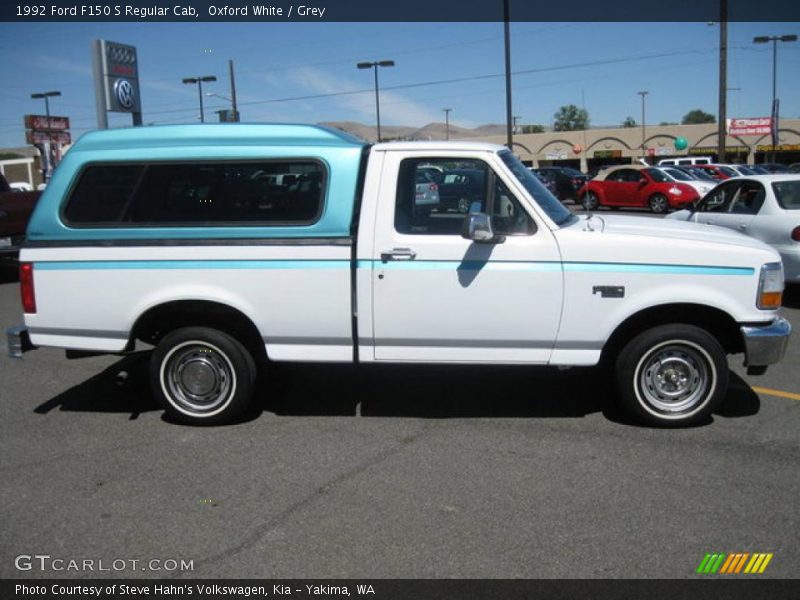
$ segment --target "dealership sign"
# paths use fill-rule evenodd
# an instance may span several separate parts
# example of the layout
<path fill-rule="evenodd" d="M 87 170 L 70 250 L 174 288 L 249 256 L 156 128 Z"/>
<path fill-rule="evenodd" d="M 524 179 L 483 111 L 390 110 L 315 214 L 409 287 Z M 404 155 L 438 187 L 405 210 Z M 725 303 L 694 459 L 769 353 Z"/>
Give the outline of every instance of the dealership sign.
<path fill-rule="evenodd" d="M 748 118 L 726 119 L 727 129 L 728 135 L 766 135 L 771 133 L 773 121 L 771 117 L 761 117 L 759 118 Z"/>
<path fill-rule="evenodd" d="M 122 112 L 131 114 L 135 125 L 141 124 L 141 103 L 137 51 L 134 46 L 103 40 L 95 40 L 93 46 L 93 65 L 98 115 L 98 123 L 101 128 L 107 128 L 107 112 Z"/>
<path fill-rule="evenodd" d="M 25 128 L 31 130 L 61 132 L 69 130 L 70 126 L 68 117 L 37 115 L 25 115 L 24 120 Z"/>

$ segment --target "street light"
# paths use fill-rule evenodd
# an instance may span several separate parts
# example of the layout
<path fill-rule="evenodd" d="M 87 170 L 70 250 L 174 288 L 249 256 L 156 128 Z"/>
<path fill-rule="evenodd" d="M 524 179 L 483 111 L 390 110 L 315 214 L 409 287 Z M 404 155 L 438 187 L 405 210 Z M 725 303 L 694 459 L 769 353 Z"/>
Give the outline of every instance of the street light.
<path fill-rule="evenodd" d="M 778 131 L 779 111 L 778 100 L 776 94 L 776 73 L 777 51 L 777 42 L 793 42 L 798 40 L 797 35 L 783 35 L 779 36 L 757 36 L 752 41 L 757 44 L 773 42 L 773 75 L 772 98 L 772 147 L 773 145 L 772 159 L 774 162 L 776 149 L 778 143 Z"/>
<path fill-rule="evenodd" d="M 204 110 L 203 103 L 202 82 L 214 82 L 217 80 L 215 76 L 198 76 L 200 77 L 186 78 L 182 79 L 182 83 L 187 84 L 198 85 L 198 90 L 200 109 L 200 117 L 201 123 L 204 123 Z"/>
<path fill-rule="evenodd" d="M 50 128 L 50 121 L 49 98 L 54 97 L 61 96 L 61 91 L 49 91 L 47 92 L 39 93 L 35 93 L 31 94 L 31 99 L 44 99 L 45 101 L 47 124 L 48 131 Z"/>
<path fill-rule="evenodd" d="M 640 91 L 636 93 L 641 96 L 642 102 L 642 142 L 641 146 L 642 150 L 642 159 L 645 160 L 646 149 L 645 148 L 646 133 L 645 124 L 645 98 L 649 93 L 649 91 Z"/>
<path fill-rule="evenodd" d="M 445 112 L 446 124 L 446 140 L 449 140 L 449 114 L 452 110 L 452 108 L 443 108 L 445 109 L 441 109 Z"/>
<path fill-rule="evenodd" d="M 376 105 L 377 129 L 377 141 L 381 142 L 380 112 L 378 74 L 378 67 L 391 67 L 395 66 L 395 62 L 391 60 L 381 60 L 383 61 L 361 62 L 356 65 L 358 69 L 366 69 L 373 68 L 374 70 L 375 93 Z"/>

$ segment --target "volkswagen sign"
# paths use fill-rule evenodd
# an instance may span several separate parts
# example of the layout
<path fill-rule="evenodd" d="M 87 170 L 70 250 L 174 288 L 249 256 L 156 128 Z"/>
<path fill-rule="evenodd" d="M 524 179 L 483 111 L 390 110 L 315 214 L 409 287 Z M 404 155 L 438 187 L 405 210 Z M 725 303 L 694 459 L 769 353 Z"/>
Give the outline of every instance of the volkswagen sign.
<path fill-rule="evenodd" d="M 134 113 L 134 121 L 141 112 L 141 107 L 139 89 L 137 52 L 134 46 L 103 40 L 97 40 L 94 47 L 95 83 L 102 102 L 102 108 L 106 111 Z"/>
<path fill-rule="evenodd" d="M 134 106 L 135 94 L 132 84 L 126 79 L 118 79 L 114 84 L 114 94 L 120 106 L 127 110 L 130 110 Z"/>

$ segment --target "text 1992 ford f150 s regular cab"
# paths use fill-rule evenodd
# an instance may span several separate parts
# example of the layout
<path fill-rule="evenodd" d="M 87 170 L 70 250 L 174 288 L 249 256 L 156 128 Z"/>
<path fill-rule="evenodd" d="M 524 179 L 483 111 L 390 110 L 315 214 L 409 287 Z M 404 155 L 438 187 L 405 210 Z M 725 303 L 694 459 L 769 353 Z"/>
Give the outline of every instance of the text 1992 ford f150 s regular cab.
<path fill-rule="evenodd" d="M 639 420 L 660 425 L 685 425 L 704 419 L 725 395 L 728 379 L 726 353 L 743 353 L 751 373 L 782 359 L 791 327 L 777 314 L 784 286 L 780 256 L 766 245 L 737 233 L 679 222 L 627 217 L 574 216 L 508 150 L 494 144 L 455 142 L 365 144 L 339 132 L 315 126 L 221 124 L 120 129 L 87 134 L 76 143 L 60 165 L 31 219 L 21 257 L 21 288 L 26 324 L 8 331 L 12 356 L 38 345 L 78 351 L 120 353 L 132 350 L 138 340 L 152 344 L 151 375 L 153 390 L 171 416 L 192 423 L 218 423 L 236 418 L 250 402 L 259 361 L 401 362 L 589 366 L 604 362 L 614 371 L 622 402 Z M 418 173 L 439 177 L 438 197 L 458 196 L 458 202 L 416 205 Z M 480 172 L 482 185 L 448 189 L 448 171 Z"/>

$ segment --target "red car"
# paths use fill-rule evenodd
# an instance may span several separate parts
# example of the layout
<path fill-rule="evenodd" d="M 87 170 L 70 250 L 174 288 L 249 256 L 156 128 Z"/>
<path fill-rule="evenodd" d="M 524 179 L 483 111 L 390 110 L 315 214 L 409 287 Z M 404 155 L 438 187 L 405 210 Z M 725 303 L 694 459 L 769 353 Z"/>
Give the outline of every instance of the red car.
<path fill-rule="evenodd" d="M 724 165 L 712 164 L 703 164 L 701 165 L 694 165 L 694 167 L 704 170 L 716 180 L 720 181 L 739 176 L 739 174 L 734 170 Z"/>
<path fill-rule="evenodd" d="M 615 167 L 602 171 L 579 191 L 579 198 L 585 209 L 593 210 L 601 206 L 612 207 L 636 207 L 649 208 L 655 213 L 664 213 L 671 209 L 680 209 L 698 199 L 699 195 L 694 188 L 684 183 L 672 181 L 661 170 L 635 165 Z"/>

